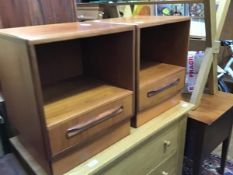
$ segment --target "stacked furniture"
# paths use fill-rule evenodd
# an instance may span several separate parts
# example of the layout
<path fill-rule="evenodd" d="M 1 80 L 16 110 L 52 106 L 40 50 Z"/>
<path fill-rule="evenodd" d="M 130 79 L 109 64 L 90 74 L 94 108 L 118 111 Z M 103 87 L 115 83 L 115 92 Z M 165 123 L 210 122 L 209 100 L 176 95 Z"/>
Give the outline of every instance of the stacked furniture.
<path fill-rule="evenodd" d="M 220 98 L 224 98 L 225 94 L 217 93 L 217 79 L 216 75 L 217 69 L 217 56 L 219 52 L 219 46 L 218 41 L 221 35 L 223 38 L 226 33 L 222 32 L 229 22 L 226 17 L 231 16 L 229 10 L 232 5 L 231 0 L 222 0 L 216 10 L 216 1 L 212 0 L 171 1 L 167 1 L 135 2 L 122 2 L 125 4 L 159 4 L 182 3 L 203 3 L 204 5 L 206 37 L 190 36 L 189 50 L 205 50 L 205 56 L 202 63 L 195 88 L 189 101 L 195 105 L 196 111 L 190 112 L 188 124 L 187 144 L 187 150 L 189 150 L 186 154 L 190 158 L 190 151 L 192 149 L 191 158 L 194 158 L 194 174 L 198 174 L 200 171 L 200 164 L 207 154 L 218 144 L 223 143 L 223 147 L 221 168 L 220 172 L 223 173 L 225 160 L 227 153 L 227 149 L 229 142 L 229 137 L 232 121 L 230 121 L 230 116 L 233 108 L 227 109 L 232 106 L 227 104 L 221 109 L 222 105 L 217 105 L 209 99 L 216 99 L 223 100 Z M 219 136 L 212 139 L 211 142 L 206 141 L 213 131 L 220 132 Z M 214 96 L 203 94 L 208 79 L 208 92 Z M 196 139 L 195 144 L 197 149 L 193 149 L 193 140 Z M 214 104 L 212 107 L 207 105 L 209 108 L 205 108 L 207 103 Z M 120 3 L 114 3 L 109 6 L 120 5 Z M 205 118 L 210 118 L 212 121 L 206 121 Z M 227 122 L 224 128 L 221 124 Z M 232 97 L 228 96 L 229 102 Z M 215 112 L 210 114 L 210 110 Z"/>
<path fill-rule="evenodd" d="M 129 175 L 127 174 L 143 175 L 147 174 L 154 175 L 162 174 L 176 175 L 180 175 L 182 171 L 182 167 L 185 135 L 186 128 L 187 114 L 193 107 L 193 105 L 185 102 L 180 102 L 180 103 L 138 128 L 131 128 L 131 134 L 94 156 L 68 172 L 64 174 L 67 175 L 119 175 Z M 40 165 L 36 162 L 26 148 L 21 143 L 17 137 L 13 137 L 11 142 L 36 175 L 46 174 Z"/>
<path fill-rule="evenodd" d="M 140 175 L 181 175 L 182 173 L 183 155 L 187 116 L 187 112 L 191 110 L 193 106 L 189 103 L 181 102 L 167 111 L 156 117 L 142 126 L 136 129 L 132 128 L 130 135 L 93 157 L 65 174 L 66 175 L 82 174 L 83 175 L 127 175 L 131 174 Z"/>
<path fill-rule="evenodd" d="M 27 148 L 22 152 L 29 152 L 48 174 L 61 174 L 92 157 L 111 145 L 110 150 L 115 149 L 115 153 L 109 154 L 105 158 L 109 161 L 102 164 L 96 163 L 86 164 L 87 169 L 97 165 L 101 168 L 90 173 L 105 174 L 127 174 L 131 172 L 135 174 L 155 174 L 162 173 L 181 174 L 187 113 L 193 106 L 180 101 L 182 89 L 184 85 L 185 69 L 188 44 L 189 24 L 189 17 L 136 17 L 78 23 L 72 23 L 7 29 L 0 30 L 0 44 L 2 49 L 0 53 L 1 76 L 3 93 L 6 98 L 9 118 L 11 123 L 19 133 L 17 139 L 12 139 L 12 143 L 18 150 L 17 145 L 21 148 Z M 117 147 L 113 144 L 129 134 Z M 140 128 L 130 130 L 130 118 L 132 126 Z M 138 165 L 136 169 L 129 165 L 131 164 Z"/>

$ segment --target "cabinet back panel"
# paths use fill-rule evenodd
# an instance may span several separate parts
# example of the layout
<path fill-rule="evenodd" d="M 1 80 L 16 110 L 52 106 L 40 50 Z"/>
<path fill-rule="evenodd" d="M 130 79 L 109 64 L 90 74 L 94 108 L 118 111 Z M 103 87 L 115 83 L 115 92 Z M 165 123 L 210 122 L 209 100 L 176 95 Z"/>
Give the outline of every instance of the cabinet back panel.
<path fill-rule="evenodd" d="M 3 28 L 14 27 L 34 25 L 38 25 L 54 23 L 69 22 L 76 22 L 75 4 L 74 0 L 19 0 L 0 0 L 0 5 L 1 3 L 0 10 L 0 28 L 3 27 Z"/>
<path fill-rule="evenodd" d="M 76 4 L 74 0 L 37 0 L 40 5 L 40 10 L 45 24 L 57 23 L 68 22 L 75 22 L 76 20 L 76 14 L 75 12 L 76 8 L 75 6 Z M 38 6 L 37 8 L 39 8 Z"/>
<path fill-rule="evenodd" d="M 78 76 L 82 74 L 82 59 L 81 40 L 71 40 L 71 41 L 52 43 L 41 45 L 36 46 L 37 57 L 38 65 L 40 76 L 41 81 L 43 86 L 54 84 L 59 81 Z"/>
<path fill-rule="evenodd" d="M 140 58 L 142 62 L 143 59 L 148 60 L 153 60 L 157 62 L 164 62 L 162 63 L 172 64 L 185 67 L 186 65 L 187 54 L 188 46 L 189 24 L 189 21 L 184 21 L 186 22 L 181 22 L 170 24 L 145 28 L 141 28 L 141 43 L 140 41 L 141 49 L 141 54 Z"/>
<path fill-rule="evenodd" d="M 83 44 L 84 58 L 84 70 L 85 74 L 92 76 L 99 77 L 97 78 L 112 84 L 126 89 L 133 90 L 134 88 L 134 64 L 135 66 L 134 59 L 134 52 L 133 31 L 129 32 L 125 32 L 116 34 L 107 35 L 100 37 L 96 37 L 90 38 L 85 40 Z"/>

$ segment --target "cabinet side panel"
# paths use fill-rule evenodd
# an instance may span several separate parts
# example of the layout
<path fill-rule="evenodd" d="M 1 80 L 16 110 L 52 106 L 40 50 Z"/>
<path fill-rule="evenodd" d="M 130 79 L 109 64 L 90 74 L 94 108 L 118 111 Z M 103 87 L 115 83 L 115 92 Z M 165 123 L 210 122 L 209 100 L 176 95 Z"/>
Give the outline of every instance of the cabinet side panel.
<path fill-rule="evenodd" d="M 46 154 L 45 142 L 44 138 L 42 134 L 42 128 L 40 118 L 38 111 L 39 107 L 36 101 L 35 92 L 33 83 L 33 79 L 29 62 L 29 58 L 27 50 L 27 46 L 25 42 L 20 41 L 16 40 L 8 40 L 0 38 L 0 76 L 2 87 L 3 94 L 5 98 L 6 102 L 7 111 L 10 123 L 16 130 L 19 138 L 26 148 L 34 157 L 41 165 L 48 172 L 50 172 L 48 161 Z"/>

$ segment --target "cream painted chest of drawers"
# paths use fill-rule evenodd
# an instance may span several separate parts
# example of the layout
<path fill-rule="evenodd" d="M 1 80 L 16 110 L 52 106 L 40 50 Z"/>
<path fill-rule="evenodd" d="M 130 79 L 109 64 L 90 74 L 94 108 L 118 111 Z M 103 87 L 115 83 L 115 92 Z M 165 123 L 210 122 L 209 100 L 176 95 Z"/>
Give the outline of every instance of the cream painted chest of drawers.
<path fill-rule="evenodd" d="M 181 175 L 183 157 L 185 133 L 186 129 L 187 112 L 194 106 L 185 102 L 180 102 L 179 104 L 140 127 L 132 130 L 130 135 L 111 146 L 78 166 L 65 174 L 66 175 Z M 43 170 L 39 167 L 22 147 L 22 145 L 18 145 L 16 138 L 10 140 L 22 156 L 28 163 L 37 175 L 44 174 Z"/>

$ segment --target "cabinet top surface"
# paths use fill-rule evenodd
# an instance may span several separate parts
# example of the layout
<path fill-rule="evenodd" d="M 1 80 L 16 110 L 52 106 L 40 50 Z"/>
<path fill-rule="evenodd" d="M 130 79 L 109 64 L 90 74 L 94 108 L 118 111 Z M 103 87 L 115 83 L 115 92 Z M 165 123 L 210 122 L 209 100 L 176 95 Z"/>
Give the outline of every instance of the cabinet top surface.
<path fill-rule="evenodd" d="M 209 125 L 210 125 L 220 117 L 233 106 L 233 95 L 229 93 L 218 92 L 214 95 L 204 94 L 200 105 L 196 110 L 192 111 L 189 112 L 189 117 L 196 120 L 206 124 Z"/>
<path fill-rule="evenodd" d="M 139 28 L 149 27 L 152 26 L 156 26 L 173 23 L 187 21 L 191 20 L 190 19 L 190 17 L 184 16 L 136 16 L 132 17 L 129 17 L 115 18 L 99 20 L 94 20 L 94 22 L 99 23 L 107 23 L 116 24 L 135 25 Z"/>
<path fill-rule="evenodd" d="M 81 23 L 77 22 L 73 23 L 66 23 L 54 24 L 35 26 L 21 27 L 5 29 L 1 29 L 0 32 L 0 37 L 2 37 L 7 38 L 5 37 L 13 38 L 21 40 L 25 40 L 29 42 L 31 44 L 38 44 L 47 43 L 72 39 L 82 38 L 102 35 L 121 32 L 128 31 L 132 31 L 134 27 L 120 24 L 101 23 L 85 22 Z"/>

